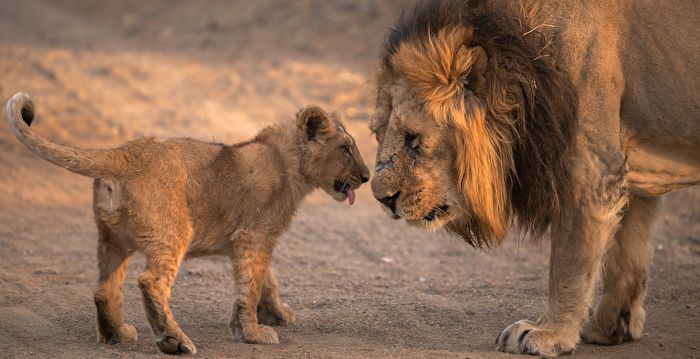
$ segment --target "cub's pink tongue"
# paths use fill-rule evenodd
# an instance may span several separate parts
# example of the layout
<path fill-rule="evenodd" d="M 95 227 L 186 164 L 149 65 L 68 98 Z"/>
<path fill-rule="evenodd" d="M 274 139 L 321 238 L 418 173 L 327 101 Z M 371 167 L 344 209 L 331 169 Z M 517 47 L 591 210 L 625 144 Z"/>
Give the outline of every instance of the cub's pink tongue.
<path fill-rule="evenodd" d="M 355 193 L 353 189 L 352 188 L 348 188 L 347 192 L 347 196 L 349 204 L 349 205 L 353 205 L 353 204 L 355 200 Z"/>

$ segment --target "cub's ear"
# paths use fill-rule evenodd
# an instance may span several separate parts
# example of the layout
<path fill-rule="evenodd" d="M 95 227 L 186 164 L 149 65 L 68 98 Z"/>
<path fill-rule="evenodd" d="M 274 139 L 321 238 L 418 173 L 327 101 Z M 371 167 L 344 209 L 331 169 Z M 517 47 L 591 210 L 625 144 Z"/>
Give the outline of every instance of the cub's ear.
<path fill-rule="evenodd" d="M 320 107 L 315 105 L 311 105 L 301 109 L 297 115 L 297 125 L 304 135 L 307 141 L 318 141 L 328 136 L 333 132 L 335 127 L 333 121 L 327 112 Z"/>

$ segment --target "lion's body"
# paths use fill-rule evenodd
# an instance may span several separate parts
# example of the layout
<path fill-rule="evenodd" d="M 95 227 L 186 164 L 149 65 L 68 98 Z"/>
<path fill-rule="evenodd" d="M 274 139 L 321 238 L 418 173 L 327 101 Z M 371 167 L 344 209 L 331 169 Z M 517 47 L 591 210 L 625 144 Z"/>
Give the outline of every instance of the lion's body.
<path fill-rule="evenodd" d="M 291 156 L 282 157 L 278 147 L 293 147 L 293 138 L 284 139 L 282 127 L 276 129 L 274 138 L 263 141 L 253 141 L 236 146 L 207 143 L 185 138 L 161 140 L 146 138 L 133 141 L 118 148 L 118 153 L 132 170 L 119 171 L 123 174 L 115 179 L 96 179 L 94 189 L 94 206 L 97 218 L 107 226 L 111 232 L 125 232 L 124 237 L 129 238 L 134 250 L 142 250 L 144 245 L 133 233 L 153 231 L 152 224 L 167 221 L 171 216 L 168 211 L 184 211 L 190 223 L 176 225 L 187 225 L 192 231 L 186 250 L 186 257 L 229 253 L 232 249 L 232 236 L 238 231 L 268 232 L 273 239 L 286 229 L 299 202 L 313 188 L 304 184 L 298 173 L 285 170 L 299 166 L 299 159 Z M 121 228 L 129 228 L 128 233 Z"/>
<path fill-rule="evenodd" d="M 253 140 L 230 146 L 187 139 L 166 139 L 142 138 L 109 150 L 85 150 L 54 144 L 38 136 L 29 128 L 34 116 L 33 104 L 27 95 L 17 94 L 8 103 L 7 112 L 10 126 L 21 141 L 41 157 L 71 171 L 95 178 L 93 208 L 98 231 L 98 266 L 101 273 L 95 297 L 99 341 L 111 344 L 136 340 L 135 328 L 125 323 L 122 312 L 122 287 L 129 258 L 136 251 L 146 254 L 147 268 L 139 278 L 145 310 L 160 349 L 166 353 L 196 353 L 195 346 L 175 321 L 168 305 L 170 290 L 181 261 L 188 258 L 216 254 L 232 258 L 237 292 L 230 327 L 235 337 L 251 343 L 278 343 L 277 333 L 268 325 L 288 324 L 295 319 L 292 310 L 280 301 L 277 281 L 270 267 L 272 252 L 278 238 L 288 226 L 297 207 L 308 193 L 320 187 L 337 200 L 354 199 L 354 190 L 368 180 L 369 173 L 352 139 L 338 118 L 332 118 L 319 107 L 312 106 L 301 110 L 295 121 L 281 122 L 263 129 Z"/>
<path fill-rule="evenodd" d="M 700 43 L 694 39 L 700 38 L 700 29 L 694 16 L 700 9 L 700 4 L 693 1 L 666 2 L 644 1 L 601 1 L 579 2 L 564 1 L 560 2 L 545 2 L 542 6 L 552 6 L 538 13 L 536 23 L 555 25 L 560 47 L 558 59 L 570 75 L 578 96 L 580 136 L 589 138 L 592 146 L 600 148 L 595 151 L 618 158 L 612 159 L 624 172 L 626 189 L 640 195 L 659 195 L 671 190 L 700 182 L 700 100 L 700 83 L 694 79 L 700 78 Z"/>
<path fill-rule="evenodd" d="M 700 183 L 700 69 L 700 33 L 695 14 L 700 13 L 699 2 L 607 1 L 495 1 L 426 1 L 404 15 L 388 34 L 378 77 L 377 111 L 371 126 L 379 143 L 376 174 L 371 185 L 376 198 L 385 203 L 394 217 L 432 228 L 445 228 L 476 245 L 495 245 L 505 237 L 505 229 L 512 224 L 524 231 L 551 238 L 549 305 L 537 322 L 519 321 L 505 329 L 497 341 L 497 349 L 508 352 L 556 355 L 574 350 L 581 337 L 588 342 L 612 344 L 641 337 L 645 316 L 643 305 L 647 275 L 653 252 L 650 231 L 657 208 L 657 196 L 677 188 Z M 601 267 L 603 291 L 594 315 L 587 316 Z"/>

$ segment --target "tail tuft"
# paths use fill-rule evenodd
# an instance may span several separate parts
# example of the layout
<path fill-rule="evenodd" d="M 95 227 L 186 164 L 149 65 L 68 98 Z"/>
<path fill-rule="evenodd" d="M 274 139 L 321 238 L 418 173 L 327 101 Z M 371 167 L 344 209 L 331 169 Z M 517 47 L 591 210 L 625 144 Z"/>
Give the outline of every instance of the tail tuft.
<path fill-rule="evenodd" d="M 115 159 L 110 150 L 92 150 L 60 145 L 49 141 L 35 133 L 30 127 L 35 118 L 35 106 L 29 95 L 20 92 L 14 95 L 7 103 L 6 109 L 8 124 L 18 139 L 32 151 L 42 158 L 59 166 L 79 174 L 95 178 L 100 178 L 113 175 L 114 163 Z"/>
<path fill-rule="evenodd" d="M 23 120 L 27 125 L 27 126 L 31 126 L 32 121 L 33 122 L 35 114 L 35 110 L 33 102 L 29 101 L 25 103 L 21 109 L 21 116 Z"/>

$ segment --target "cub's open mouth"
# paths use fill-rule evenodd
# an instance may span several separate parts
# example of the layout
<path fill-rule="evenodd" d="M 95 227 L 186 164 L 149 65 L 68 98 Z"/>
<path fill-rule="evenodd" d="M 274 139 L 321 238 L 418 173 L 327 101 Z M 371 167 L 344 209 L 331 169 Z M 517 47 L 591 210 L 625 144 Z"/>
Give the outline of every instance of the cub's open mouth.
<path fill-rule="evenodd" d="M 348 181 L 344 181 L 336 180 L 334 182 L 334 187 L 335 191 L 342 193 L 346 195 L 350 206 L 353 204 L 355 200 L 355 194 L 353 189 Z"/>
<path fill-rule="evenodd" d="M 449 209 L 449 205 L 445 204 L 443 204 L 433 208 L 423 219 L 426 221 L 430 222 L 435 220 L 441 216 L 447 214 Z"/>

